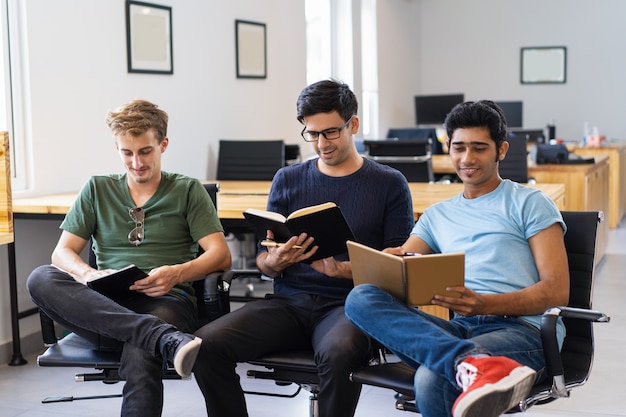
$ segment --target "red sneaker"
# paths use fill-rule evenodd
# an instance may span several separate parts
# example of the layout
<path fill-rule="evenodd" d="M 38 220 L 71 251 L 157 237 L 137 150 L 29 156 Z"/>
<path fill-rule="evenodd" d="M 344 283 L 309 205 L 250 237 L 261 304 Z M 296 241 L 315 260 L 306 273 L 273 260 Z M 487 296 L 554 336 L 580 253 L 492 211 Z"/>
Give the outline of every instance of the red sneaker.
<path fill-rule="evenodd" d="M 536 372 L 532 369 L 506 357 L 501 356 L 476 358 L 468 357 L 457 365 L 457 382 L 464 392 L 456 399 L 452 409 L 453 417 L 496 417 L 513 407 L 527 396 L 534 382 Z"/>

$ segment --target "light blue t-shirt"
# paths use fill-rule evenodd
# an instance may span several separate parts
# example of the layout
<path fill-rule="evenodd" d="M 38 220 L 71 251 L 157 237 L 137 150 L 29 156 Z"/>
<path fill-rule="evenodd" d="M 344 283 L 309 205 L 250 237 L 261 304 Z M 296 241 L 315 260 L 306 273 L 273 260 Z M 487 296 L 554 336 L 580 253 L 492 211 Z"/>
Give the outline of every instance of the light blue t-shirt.
<path fill-rule="evenodd" d="M 465 287 L 483 294 L 496 294 L 514 292 L 530 286 L 539 281 L 539 274 L 528 242 L 529 238 L 556 223 L 560 223 L 565 233 L 566 227 L 559 210 L 551 199 L 541 191 L 504 179 L 494 191 L 474 199 L 465 199 L 462 194 L 434 205 L 426 209 L 413 228 L 412 234 L 424 240 L 435 253 L 465 252 Z M 539 329 L 541 315 L 521 317 Z M 560 319 L 556 334 L 561 344 L 565 334 L 565 329 Z"/>

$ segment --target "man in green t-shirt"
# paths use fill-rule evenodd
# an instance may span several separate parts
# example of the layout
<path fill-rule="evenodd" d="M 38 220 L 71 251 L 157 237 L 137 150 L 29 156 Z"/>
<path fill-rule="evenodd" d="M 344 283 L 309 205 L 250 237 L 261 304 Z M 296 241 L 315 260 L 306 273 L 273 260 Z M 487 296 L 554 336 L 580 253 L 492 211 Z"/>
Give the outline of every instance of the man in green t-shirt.
<path fill-rule="evenodd" d="M 190 334 L 197 326 L 195 296 L 190 282 L 201 278 L 209 273 L 231 267 L 231 257 L 216 210 L 203 186 L 197 179 L 161 171 L 161 158 L 168 145 L 167 129 L 168 115 L 155 104 L 136 99 L 107 114 L 107 122 L 115 138 L 115 147 L 125 167 L 125 173 L 90 178 L 61 224 L 62 234 L 52 255 L 52 264 L 42 266 L 33 271 L 27 283 L 31 298 L 50 317 L 72 331 L 91 340 L 103 336 L 122 342 L 121 376 L 126 380 L 121 416 L 160 416 L 163 404 L 162 369 L 169 362 L 182 377 L 189 377 L 202 340 Z M 149 275 L 129 287 L 137 294 L 124 300 L 112 300 L 89 288 L 85 283 L 124 267 L 133 263 Z M 80 254 L 91 238 L 98 269 L 93 268 L 82 259 Z M 197 256 L 200 247 L 204 252 Z"/>

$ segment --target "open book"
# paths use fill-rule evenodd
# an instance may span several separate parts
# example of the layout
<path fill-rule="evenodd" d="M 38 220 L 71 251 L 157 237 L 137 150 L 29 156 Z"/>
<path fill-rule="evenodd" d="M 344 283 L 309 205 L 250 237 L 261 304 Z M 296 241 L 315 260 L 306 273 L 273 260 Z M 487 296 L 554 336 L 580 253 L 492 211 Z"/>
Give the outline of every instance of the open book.
<path fill-rule="evenodd" d="M 259 240 L 265 239 L 267 229 L 274 233 L 274 241 L 279 242 L 285 242 L 292 236 L 306 233 L 314 238 L 313 246 L 319 247 L 316 253 L 306 262 L 311 262 L 315 260 L 337 255 L 347 251 L 346 240 L 354 240 L 354 236 L 348 224 L 339 207 L 335 203 L 329 202 L 318 205 L 306 207 L 295 211 L 286 217 L 278 213 L 250 208 L 244 211 L 244 216 L 249 224 L 253 227 Z"/>
<path fill-rule="evenodd" d="M 399 256 L 386 253 L 352 241 L 347 242 L 351 265 L 354 285 L 366 284 L 372 284 L 389 293 L 406 304 L 411 306 L 428 305 L 435 294 L 457 297 L 461 294 L 446 291 L 447 287 L 464 286 L 464 266 L 465 256 L 463 252 L 444 254 L 436 254 L 409 256 Z"/>
<path fill-rule="evenodd" d="M 132 291 L 128 288 L 136 281 L 142 279 L 148 276 L 146 273 L 134 265 L 130 265 L 113 273 L 87 282 L 88 287 L 114 300 L 121 300 L 139 294 L 135 291 Z"/>

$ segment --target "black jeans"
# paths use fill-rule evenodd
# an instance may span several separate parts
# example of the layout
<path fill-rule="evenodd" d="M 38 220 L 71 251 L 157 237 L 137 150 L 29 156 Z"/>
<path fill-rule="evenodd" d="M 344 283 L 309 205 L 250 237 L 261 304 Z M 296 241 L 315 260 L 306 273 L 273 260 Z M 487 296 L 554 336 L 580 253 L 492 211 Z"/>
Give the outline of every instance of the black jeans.
<path fill-rule="evenodd" d="M 212 417 L 243 417 L 248 415 L 242 390 L 235 369 L 237 362 L 246 362 L 269 352 L 299 349 L 312 349 L 320 377 L 319 409 L 321 417 L 353 417 L 362 386 L 349 381 L 350 372 L 366 363 L 370 350 L 369 338 L 349 322 L 344 313 L 343 300 L 301 294 L 289 297 L 272 295 L 263 300 L 248 302 L 242 307 L 204 326 L 195 333 L 203 339 L 202 347 L 194 369 L 195 378 L 205 398 L 208 415 Z"/>
<path fill-rule="evenodd" d="M 72 277 L 52 266 L 46 265 L 34 270 L 26 283 L 32 300 L 51 318 L 66 328 L 92 341 L 98 340 L 97 335 L 101 335 L 123 342 L 120 375 L 127 381 L 124 385 L 121 415 L 125 417 L 133 416 L 144 417 L 161 415 L 163 400 L 162 371 L 162 359 L 158 351 L 157 341 L 163 333 L 175 327 L 182 331 L 191 332 L 196 327 L 197 317 L 193 303 L 181 294 L 172 292 L 163 297 L 151 297 L 140 295 L 119 304 L 76 281 Z"/>

